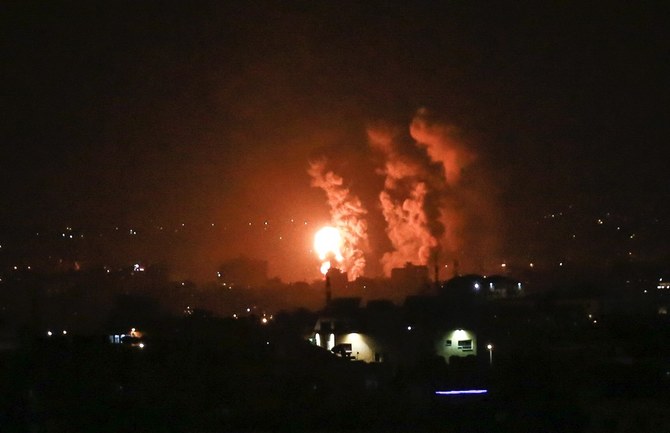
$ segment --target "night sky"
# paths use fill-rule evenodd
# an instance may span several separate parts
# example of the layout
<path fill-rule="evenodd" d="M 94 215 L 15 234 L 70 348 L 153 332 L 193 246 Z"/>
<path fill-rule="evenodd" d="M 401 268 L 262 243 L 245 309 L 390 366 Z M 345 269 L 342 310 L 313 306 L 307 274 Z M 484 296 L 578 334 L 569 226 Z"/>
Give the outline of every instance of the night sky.
<path fill-rule="evenodd" d="M 310 162 L 325 161 L 367 210 L 366 276 L 382 274 L 381 256 L 393 249 L 378 197 L 384 185 L 383 159 L 371 144 L 370 131 L 395 131 L 397 143 L 411 144 L 410 126 L 419 116 L 434 127 L 453 131 L 458 150 L 469 157 L 455 181 L 447 169 L 443 207 L 459 228 L 450 246 L 441 249 L 442 265 L 458 260 L 462 271 L 493 273 L 501 264 L 549 266 L 564 262 L 587 267 L 624 261 L 668 263 L 670 222 L 668 54 L 667 6 L 633 2 L 542 2 L 525 4 L 458 1 L 448 2 L 166 2 L 144 1 L 58 2 L 3 2 L 0 6 L 0 186 L 0 253 L 3 265 L 68 257 L 91 263 L 167 262 L 176 274 L 199 280 L 207 280 L 222 261 L 241 254 L 270 261 L 270 273 L 287 281 L 318 278 L 318 260 L 310 248 L 314 231 L 332 221 L 325 192 L 311 185 Z M 431 176 L 441 170 L 427 162 Z M 424 158 L 414 147 L 411 158 Z"/>

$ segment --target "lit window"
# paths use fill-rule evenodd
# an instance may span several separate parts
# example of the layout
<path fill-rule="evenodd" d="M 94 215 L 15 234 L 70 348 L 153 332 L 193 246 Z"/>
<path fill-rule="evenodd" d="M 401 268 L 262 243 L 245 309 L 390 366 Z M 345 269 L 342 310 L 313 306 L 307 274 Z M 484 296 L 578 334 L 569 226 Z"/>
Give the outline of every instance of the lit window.
<path fill-rule="evenodd" d="M 459 340 L 458 343 L 458 349 L 466 351 L 471 351 L 472 349 L 472 340 Z"/>

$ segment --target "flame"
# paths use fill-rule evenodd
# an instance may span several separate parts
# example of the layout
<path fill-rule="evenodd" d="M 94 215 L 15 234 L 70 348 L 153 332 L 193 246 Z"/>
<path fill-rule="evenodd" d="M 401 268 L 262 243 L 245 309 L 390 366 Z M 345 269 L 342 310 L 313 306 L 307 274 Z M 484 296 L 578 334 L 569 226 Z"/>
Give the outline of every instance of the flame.
<path fill-rule="evenodd" d="M 332 259 L 340 263 L 344 258 L 341 251 L 342 241 L 340 231 L 336 228 L 331 226 L 327 226 L 322 228 L 315 234 L 314 245 L 315 250 L 318 256 L 323 262 L 321 266 L 321 271 L 324 275 L 330 269 Z"/>

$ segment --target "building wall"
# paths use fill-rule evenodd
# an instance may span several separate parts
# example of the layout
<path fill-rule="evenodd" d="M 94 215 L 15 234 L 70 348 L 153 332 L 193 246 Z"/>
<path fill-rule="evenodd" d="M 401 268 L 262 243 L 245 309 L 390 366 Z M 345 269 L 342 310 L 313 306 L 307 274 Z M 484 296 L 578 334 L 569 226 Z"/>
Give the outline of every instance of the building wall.
<path fill-rule="evenodd" d="M 473 331 L 462 329 L 452 329 L 442 334 L 435 342 L 435 348 L 436 354 L 443 357 L 448 363 L 452 356 L 464 357 L 472 355 L 477 356 L 477 340 L 476 335 Z"/>
<path fill-rule="evenodd" d="M 404 268 L 393 268 L 391 271 L 391 284 L 394 289 L 399 289 L 405 292 L 410 291 L 416 291 L 421 290 L 430 285 L 429 270 L 427 266 L 416 266 L 411 263 L 407 263 Z"/>
<path fill-rule="evenodd" d="M 352 355 L 354 359 L 369 362 L 375 362 L 375 351 L 379 351 L 379 349 L 372 338 L 363 334 L 355 333 L 343 334 L 345 335 L 338 336 L 336 344 L 352 344 Z"/>
<path fill-rule="evenodd" d="M 314 344 L 327 350 L 331 350 L 335 346 L 341 344 L 351 344 L 352 350 L 351 356 L 356 360 L 368 362 L 377 362 L 383 353 L 383 349 L 375 339 L 367 335 L 353 332 L 344 334 L 337 334 L 329 332 L 318 332 L 310 339 Z"/>

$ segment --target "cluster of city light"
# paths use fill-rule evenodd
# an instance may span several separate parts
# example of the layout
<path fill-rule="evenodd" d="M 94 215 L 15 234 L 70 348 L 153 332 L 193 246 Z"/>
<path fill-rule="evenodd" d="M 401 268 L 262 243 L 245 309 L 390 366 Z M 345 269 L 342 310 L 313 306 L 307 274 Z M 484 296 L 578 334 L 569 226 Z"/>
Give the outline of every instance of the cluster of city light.
<path fill-rule="evenodd" d="M 56 232 L 61 238 L 68 239 L 84 238 L 85 236 L 92 236 L 103 237 L 103 232 L 91 233 L 85 233 L 83 229 L 75 228 L 71 226 L 67 226 L 64 228 L 58 228 Z M 192 229 L 198 229 L 198 225 L 188 224 L 183 222 L 171 227 L 160 224 L 152 224 L 151 228 L 162 232 L 167 231 L 172 231 L 178 233 L 190 227 Z M 131 226 L 114 225 L 110 229 L 117 232 L 124 233 L 130 236 L 137 236 L 140 234 L 138 228 Z M 260 223 L 248 220 L 240 222 L 245 226 L 250 227 L 260 227 L 267 232 L 271 227 L 271 220 L 266 218 Z M 299 220 L 295 218 L 280 221 L 292 225 L 299 224 L 302 226 L 308 226 L 309 220 Z M 205 224 L 210 230 L 218 225 L 214 222 Z M 35 236 L 39 236 L 44 233 L 35 232 Z M 222 229 L 227 230 L 228 226 L 224 225 Z M 279 240 L 283 239 L 283 236 L 279 236 Z M 144 233 L 148 232 L 145 229 Z"/>
<path fill-rule="evenodd" d="M 239 313 L 234 313 L 230 316 L 235 319 L 238 319 L 245 316 L 245 312 L 247 317 L 253 317 L 252 312 L 256 313 L 259 309 L 257 305 L 253 305 L 248 307 L 244 308 L 243 312 L 238 314 Z M 263 312 L 259 320 L 261 324 L 265 325 L 269 323 L 274 317 L 274 315 Z"/>
<path fill-rule="evenodd" d="M 133 347 L 140 349 L 145 349 L 145 343 L 140 339 L 143 337 L 143 333 L 135 328 L 131 328 L 130 332 L 127 334 L 113 334 L 108 336 L 110 343 L 115 344 L 128 344 Z M 128 337 L 134 340 L 126 339 Z"/>

